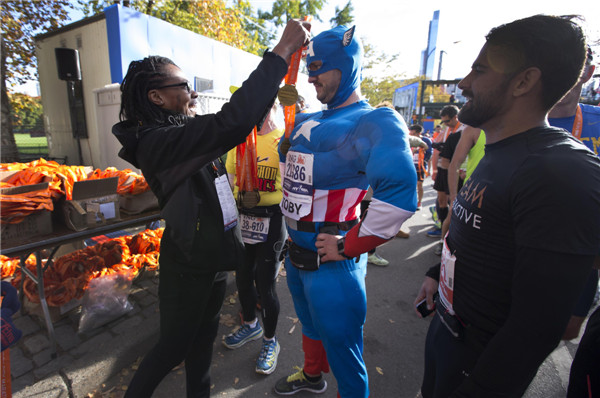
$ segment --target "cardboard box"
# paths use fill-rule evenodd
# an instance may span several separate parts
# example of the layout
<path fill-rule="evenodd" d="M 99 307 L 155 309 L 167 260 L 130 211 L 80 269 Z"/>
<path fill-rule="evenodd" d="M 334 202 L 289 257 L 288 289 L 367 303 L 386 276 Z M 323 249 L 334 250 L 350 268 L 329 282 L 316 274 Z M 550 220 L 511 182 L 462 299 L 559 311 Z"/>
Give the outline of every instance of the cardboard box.
<path fill-rule="evenodd" d="M 141 213 L 147 211 L 157 209 L 159 208 L 158 200 L 152 191 L 150 190 L 137 195 L 119 195 L 120 205 L 120 209 L 123 213 L 133 215 Z"/>
<path fill-rule="evenodd" d="M 64 200 L 60 206 L 64 222 L 67 227 L 72 230 L 79 231 L 111 223 L 120 220 L 119 205 L 119 195 L 116 193 L 118 184 L 118 177 L 112 177 L 112 178 L 89 180 L 74 183 L 72 200 Z"/>
<path fill-rule="evenodd" d="M 53 230 L 52 225 L 51 212 L 47 210 L 39 210 L 24 218 L 21 222 L 14 224 L 1 224 L 1 239 L 3 243 L 8 243 L 39 236 L 50 234 Z M 48 190 L 48 182 L 38 184 L 28 185 L 0 189 L 0 192 L 4 195 L 14 195 L 39 190 Z"/>
<path fill-rule="evenodd" d="M 64 318 L 72 314 L 76 314 L 81 311 L 82 299 L 73 299 L 62 306 L 56 307 L 48 305 L 49 316 L 52 323 L 55 323 Z M 44 315 L 41 303 L 32 303 L 26 295 L 25 295 L 23 299 L 22 307 L 25 313 L 33 315 L 37 317 L 42 321 L 45 321 Z"/>

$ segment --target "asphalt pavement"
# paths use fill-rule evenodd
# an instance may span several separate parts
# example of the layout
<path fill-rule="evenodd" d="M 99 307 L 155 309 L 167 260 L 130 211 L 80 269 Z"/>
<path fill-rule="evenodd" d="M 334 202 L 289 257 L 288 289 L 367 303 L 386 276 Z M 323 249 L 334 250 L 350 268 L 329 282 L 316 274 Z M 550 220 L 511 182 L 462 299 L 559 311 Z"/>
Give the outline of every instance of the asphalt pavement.
<path fill-rule="evenodd" d="M 67 317 L 55 324 L 60 356 L 50 360 L 47 336 L 41 324 L 30 315 L 20 317 L 17 322 L 31 326 L 18 346 L 12 349 L 13 397 L 86 397 L 121 398 L 141 358 L 157 339 L 158 323 L 156 278 L 147 278 L 135 284 L 131 298 L 135 310 L 88 335 L 76 334 L 77 315 Z M 419 319 L 414 312 L 413 302 L 427 269 L 440 260 L 433 252 L 437 241 L 424 235 L 433 226 L 428 207 L 434 203 L 434 192 L 427 181 L 423 206 L 401 229 L 411 233 L 409 239 L 396 239 L 377 249 L 377 253 L 391 262 L 387 268 L 369 265 L 366 279 L 368 312 L 364 332 L 364 356 L 370 380 L 371 397 L 419 398 L 425 337 L 430 319 Z M 274 396 L 273 387 L 278 379 L 296 371 L 295 366 L 302 366 L 301 331 L 286 284 L 285 270 L 277 278 L 277 289 L 281 304 L 277 333 L 281 346 L 277 368 L 273 374 L 266 376 L 255 373 L 254 365 L 260 349 L 260 339 L 235 350 L 228 349 L 221 344 L 220 338 L 239 325 L 239 305 L 232 273 L 229 277 L 228 289 L 213 358 L 212 377 L 212 396 L 229 398 Z M 541 367 L 527 394 L 527 398 L 556 398 L 565 396 L 569 369 L 578 341 L 559 344 L 559 346 Z M 160 384 L 153 398 L 185 397 L 185 369 L 180 366 L 172 371 Z M 320 397 L 333 398 L 337 396 L 336 380 L 328 373 L 325 377 L 329 387 Z M 296 397 L 307 397 L 313 394 L 301 392 Z"/>

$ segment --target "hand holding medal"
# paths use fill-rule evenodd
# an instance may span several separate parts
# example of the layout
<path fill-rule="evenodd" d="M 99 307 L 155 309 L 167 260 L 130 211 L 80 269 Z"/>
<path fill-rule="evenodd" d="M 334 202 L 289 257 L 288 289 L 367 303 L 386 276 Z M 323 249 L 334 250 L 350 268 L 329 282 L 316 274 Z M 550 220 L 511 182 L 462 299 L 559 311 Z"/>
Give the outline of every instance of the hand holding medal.
<path fill-rule="evenodd" d="M 298 99 L 298 92 L 295 86 L 299 69 L 300 61 L 306 48 L 307 47 L 302 47 L 292 55 L 287 74 L 284 79 L 285 85 L 279 89 L 278 98 L 284 108 L 285 128 L 285 134 L 280 146 L 281 152 L 286 155 L 290 147 L 290 143 L 289 138 L 295 124 L 296 103 Z M 304 21 L 310 22 L 313 18 L 309 16 L 310 17 L 304 17 Z"/>

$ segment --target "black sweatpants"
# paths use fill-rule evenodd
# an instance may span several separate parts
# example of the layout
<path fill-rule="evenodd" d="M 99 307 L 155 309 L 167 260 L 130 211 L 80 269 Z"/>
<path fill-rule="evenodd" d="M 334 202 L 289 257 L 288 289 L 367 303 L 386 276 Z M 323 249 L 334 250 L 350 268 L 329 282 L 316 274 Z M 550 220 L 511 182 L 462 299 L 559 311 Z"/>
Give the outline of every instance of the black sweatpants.
<path fill-rule="evenodd" d="M 125 397 L 148 398 L 166 375 L 176 366 L 185 360 L 187 398 L 205 398 L 210 396 L 210 367 L 214 342 L 218 328 L 219 314 L 225 294 L 226 284 L 226 273 L 192 274 L 183 274 L 169 271 L 164 259 L 162 259 L 159 280 L 160 337 L 158 342 L 146 356 L 140 365 L 127 390 Z"/>

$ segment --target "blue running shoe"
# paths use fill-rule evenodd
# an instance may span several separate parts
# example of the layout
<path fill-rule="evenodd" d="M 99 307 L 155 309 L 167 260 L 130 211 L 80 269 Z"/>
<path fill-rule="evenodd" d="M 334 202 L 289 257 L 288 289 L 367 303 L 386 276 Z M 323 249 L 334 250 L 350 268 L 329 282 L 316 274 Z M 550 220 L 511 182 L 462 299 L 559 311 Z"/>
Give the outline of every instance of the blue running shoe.
<path fill-rule="evenodd" d="M 434 229 L 432 230 L 427 232 L 426 235 L 431 238 L 435 238 L 440 239 L 442 235 L 442 233 L 441 229 Z"/>
<path fill-rule="evenodd" d="M 263 343 L 261 351 L 259 356 L 256 362 L 256 372 L 267 375 L 272 373 L 276 369 L 277 363 L 278 355 L 280 351 L 280 346 L 276 338 L 270 341 L 263 339 Z"/>
<path fill-rule="evenodd" d="M 253 329 L 249 324 L 244 324 L 238 329 L 235 332 L 228 335 L 223 339 L 223 345 L 228 348 L 233 349 L 238 348 L 242 346 L 246 343 L 250 341 L 260 339 L 263 335 L 263 329 L 258 321 Z"/>

